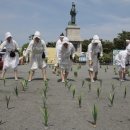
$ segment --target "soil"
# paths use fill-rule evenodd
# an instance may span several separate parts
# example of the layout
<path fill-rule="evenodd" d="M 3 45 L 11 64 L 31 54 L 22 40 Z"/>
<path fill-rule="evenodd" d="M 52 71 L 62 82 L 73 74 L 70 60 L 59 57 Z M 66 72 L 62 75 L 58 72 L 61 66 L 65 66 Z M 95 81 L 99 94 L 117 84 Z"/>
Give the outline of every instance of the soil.
<path fill-rule="evenodd" d="M 60 77 L 52 73 L 52 65 L 48 66 L 47 73 L 49 81 L 48 80 L 47 103 L 48 112 L 49 114 L 48 127 L 44 126 L 42 113 L 39 108 L 43 106 L 42 96 L 44 83 L 42 79 L 41 71 L 37 70 L 32 81 L 28 83 L 28 87 L 26 91 L 22 91 L 22 86 L 21 84 L 22 78 L 27 79 L 29 69 L 29 65 L 20 65 L 19 68 L 19 80 L 15 81 L 12 75 L 13 71 L 11 70 L 7 71 L 5 82 L 5 87 L 4 85 L 4 81 L 0 79 L 0 130 L 46 130 L 44 129 L 53 130 L 130 130 L 130 77 L 125 77 L 128 79 L 124 82 L 120 83 L 118 77 L 114 72 L 114 66 L 108 66 L 103 66 L 99 70 L 98 80 L 91 84 L 91 90 L 89 90 L 89 84 L 87 66 L 82 64 L 81 69 L 77 69 L 77 65 L 73 65 L 73 71 L 70 72 L 69 76 L 68 85 L 72 84 L 70 90 L 66 87 L 64 83 L 58 82 Z M 95 104 L 98 111 L 97 121 L 96 128 L 93 124 L 92 110 Z M 108 99 L 110 93 L 115 93 L 115 97 L 114 101 L 113 106 L 110 106 L 110 102 Z M 80 94 L 82 97 L 82 103 L 81 109 L 78 105 L 78 97 Z M 99 98 L 97 98 L 97 88 L 101 86 L 101 93 Z M 10 97 L 9 107 L 7 109 L 5 97 Z M 20 95 L 16 96 L 14 89 L 17 85 L 19 94 Z M 123 98 L 124 94 L 125 86 L 127 89 L 126 98 Z M 72 92 L 74 87 L 76 91 L 74 99 L 72 93 Z M 78 71 L 78 77 L 74 77 L 74 71 Z M 115 89 L 116 90 L 112 91 L 112 84 L 114 84 Z M 82 88 L 82 83 L 83 79 L 86 82 Z M 102 88 L 100 82 L 102 79 Z M 104 71 L 106 67 L 107 72 Z"/>

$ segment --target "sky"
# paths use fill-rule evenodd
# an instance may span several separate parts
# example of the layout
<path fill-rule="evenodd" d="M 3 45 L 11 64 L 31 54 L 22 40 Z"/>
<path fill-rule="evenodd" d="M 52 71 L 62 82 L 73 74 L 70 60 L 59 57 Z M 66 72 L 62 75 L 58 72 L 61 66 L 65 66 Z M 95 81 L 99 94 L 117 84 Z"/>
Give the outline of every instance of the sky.
<path fill-rule="evenodd" d="M 35 31 L 40 31 L 43 39 L 47 42 L 56 41 L 61 33 L 64 32 L 65 34 L 65 29 L 67 26 L 71 18 L 70 14 L 70 10 L 72 6 L 72 2 L 75 2 L 76 6 L 77 13 L 76 18 L 76 23 L 80 28 L 81 37 L 84 41 L 84 39 L 89 39 L 93 37 L 93 35 L 98 34 L 101 39 L 108 40 L 112 41 L 117 35 L 123 31 L 130 31 L 130 0 L 0 0 L 0 40 L 4 40 L 5 33 L 9 31 L 10 32 L 12 33 L 13 37 L 17 42 L 21 46 L 25 43 L 29 42 L 29 35 L 34 34 Z"/>

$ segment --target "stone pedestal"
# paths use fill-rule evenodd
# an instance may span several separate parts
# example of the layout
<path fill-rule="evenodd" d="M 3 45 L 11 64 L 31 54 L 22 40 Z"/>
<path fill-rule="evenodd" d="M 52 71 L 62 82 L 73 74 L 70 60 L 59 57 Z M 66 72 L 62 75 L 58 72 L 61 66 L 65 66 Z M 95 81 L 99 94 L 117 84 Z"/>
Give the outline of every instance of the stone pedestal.
<path fill-rule="evenodd" d="M 81 42 L 82 41 L 80 35 L 80 27 L 79 27 L 76 25 L 68 25 L 66 29 L 66 35 L 69 39 L 70 42 L 72 42 L 75 48 L 76 52 L 80 52 L 79 53 L 82 51 L 82 47 Z"/>

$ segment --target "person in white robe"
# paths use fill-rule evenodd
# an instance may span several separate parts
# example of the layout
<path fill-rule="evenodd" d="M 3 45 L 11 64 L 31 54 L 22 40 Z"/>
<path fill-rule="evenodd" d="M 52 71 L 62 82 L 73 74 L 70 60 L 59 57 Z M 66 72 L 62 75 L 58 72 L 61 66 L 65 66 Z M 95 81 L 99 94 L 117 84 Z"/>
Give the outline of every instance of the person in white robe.
<path fill-rule="evenodd" d="M 89 75 L 91 82 L 94 82 L 94 80 L 97 80 L 98 70 L 99 62 L 99 58 L 103 56 L 103 50 L 101 42 L 98 35 L 94 35 L 92 40 L 90 44 L 88 46 L 88 53 L 87 51 L 88 57 L 89 67 L 88 72 L 89 70 Z"/>
<path fill-rule="evenodd" d="M 129 46 L 125 49 L 127 50 L 123 50 L 118 53 L 115 57 L 115 64 L 117 65 L 119 74 L 119 79 L 120 81 L 124 81 L 125 80 L 125 76 L 128 69 L 130 65 L 130 46 Z"/>
<path fill-rule="evenodd" d="M 64 36 L 63 32 L 61 35 L 60 33 L 60 36 L 56 43 L 56 64 L 55 62 L 53 72 L 55 75 L 57 68 L 58 70 L 59 65 L 58 58 L 58 53 L 61 48 L 63 42 Z"/>
<path fill-rule="evenodd" d="M 3 63 L 4 61 L 2 73 L 1 77 L 2 79 L 5 78 L 5 74 L 8 68 L 12 68 L 14 71 L 14 76 L 15 80 L 18 80 L 17 68 L 19 63 L 19 56 L 18 52 L 19 48 L 17 42 L 14 40 L 13 39 L 12 34 L 9 32 L 8 31 L 5 35 L 5 40 L 0 46 L 0 50 L 2 51 L 5 47 L 6 49 L 6 51 L 4 56 L 3 57 Z"/>
<path fill-rule="evenodd" d="M 32 40 L 29 44 L 27 48 L 26 53 L 25 52 L 24 57 L 28 56 L 29 52 L 30 54 L 30 63 L 31 65 L 30 70 L 29 77 L 28 81 L 31 81 L 34 74 L 35 70 L 39 68 L 40 69 L 42 70 L 43 80 L 46 81 L 47 79 L 46 74 L 47 62 L 46 64 L 47 53 L 45 41 L 41 39 L 41 35 L 39 31 L 36 31 Z"/>
<path fill-rule="evenodd" d="M 66 82 L 64 81 L 67 80 L 68 75 L 72 65 L 72 56 L 75 51 L 75 49 L 72 43 L 68 42 L 69 41 L 64 41 L 62 44 L 62 46 L 58 53 L 58 56 L 59 66 L 61 70 L 61 74 L 62 82 Z"/>

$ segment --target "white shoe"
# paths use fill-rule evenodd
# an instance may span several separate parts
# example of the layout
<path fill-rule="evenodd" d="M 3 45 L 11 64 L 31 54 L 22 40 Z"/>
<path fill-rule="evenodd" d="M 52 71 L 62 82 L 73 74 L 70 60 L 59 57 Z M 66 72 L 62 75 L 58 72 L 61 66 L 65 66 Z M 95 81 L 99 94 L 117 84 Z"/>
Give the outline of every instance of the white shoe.
<path fill-rule="evenodd" d="M 124 82 L 126 80 L 120 79 L 121 82 Z"/>
<path fill-rule="evenodd" d="M 95 82 L 92 78 L 91 82 Z"/>

